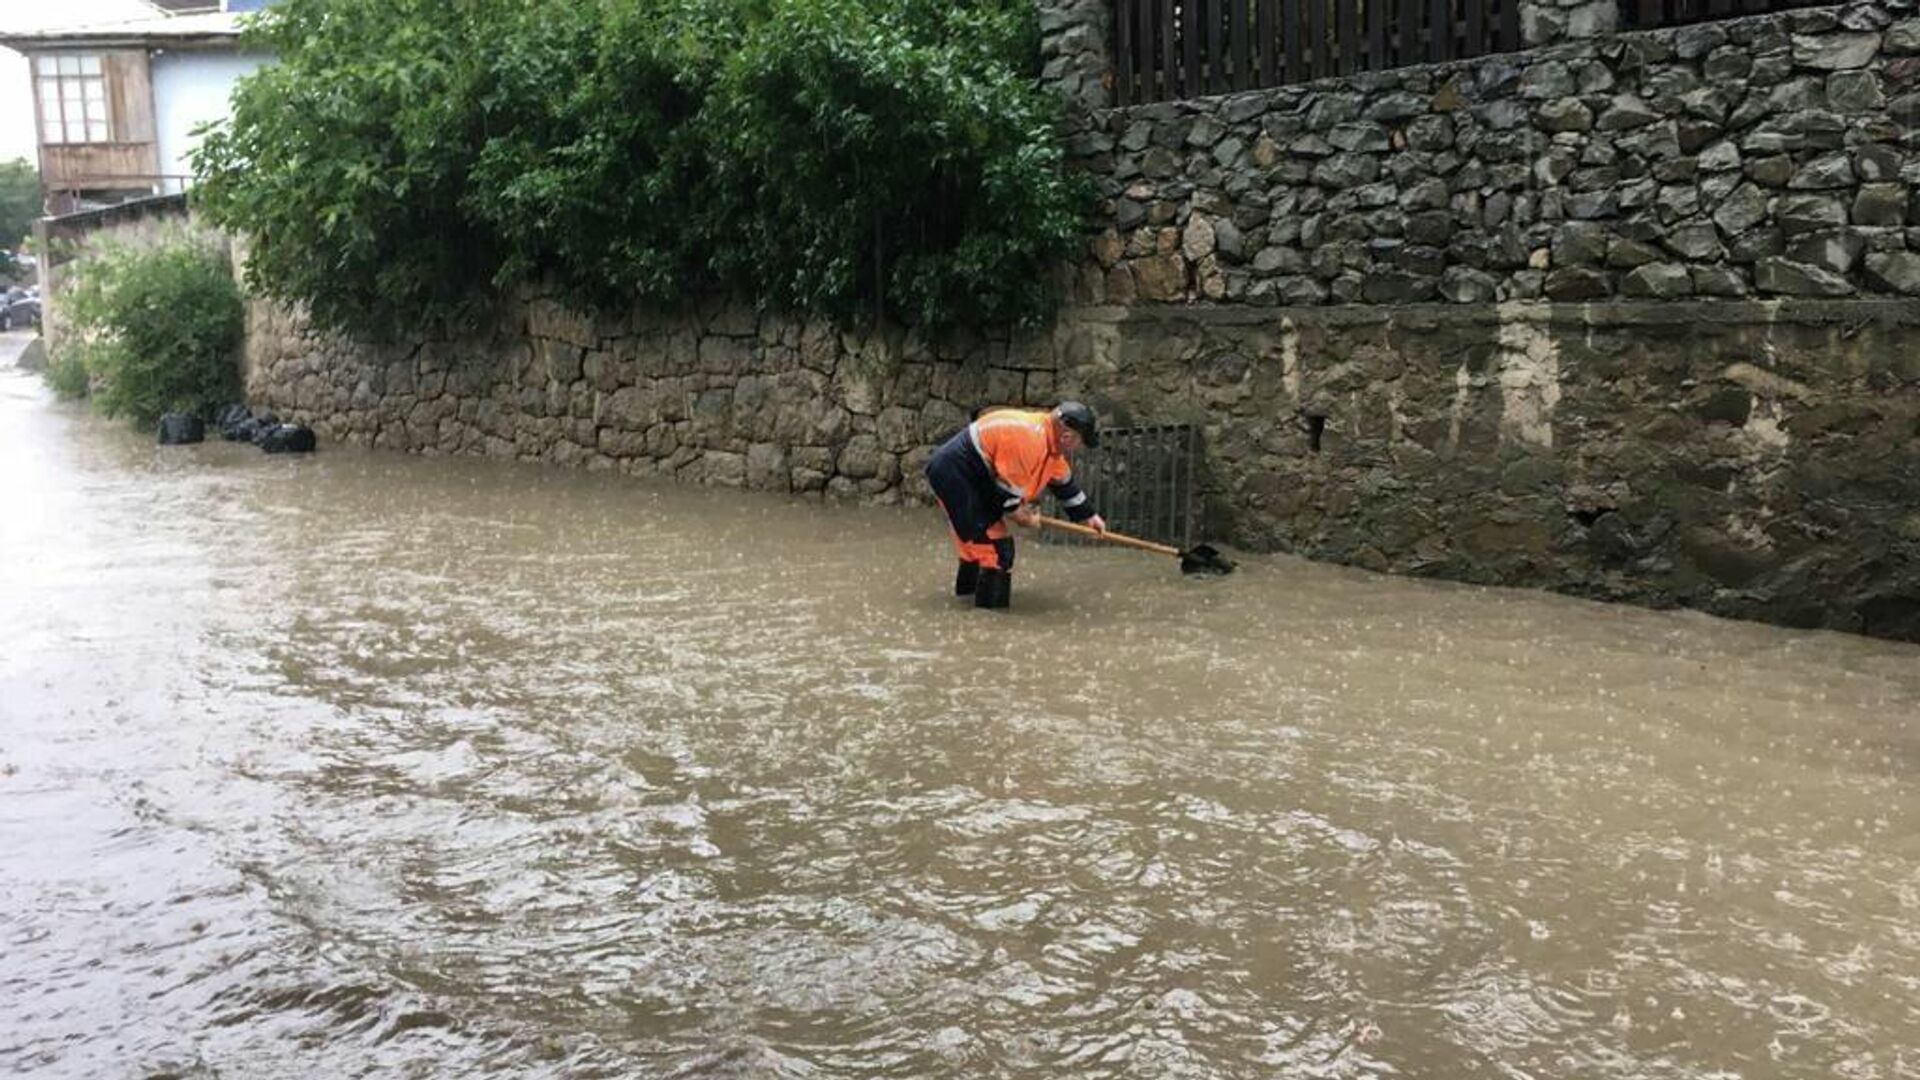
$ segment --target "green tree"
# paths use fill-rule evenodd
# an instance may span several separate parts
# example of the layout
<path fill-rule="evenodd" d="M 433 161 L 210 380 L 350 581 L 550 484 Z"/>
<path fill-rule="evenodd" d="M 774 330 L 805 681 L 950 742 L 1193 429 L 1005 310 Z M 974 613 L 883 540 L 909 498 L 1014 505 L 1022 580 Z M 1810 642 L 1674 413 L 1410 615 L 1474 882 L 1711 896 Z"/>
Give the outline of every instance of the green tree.
<path fill-rule="evenodd" d="M 1078 239 L 1091 185 L 1067 170 L 1056 127 L 1056 102 L 1037 86 L 1037 18 L 1028 0 L 285 0 L 253 32 L 281 61 L 240 84 L 230 122 L 209 133 L 197 157 L 199 207 L 216 223 L 251 234 L 250 284 L 341 329 L 387 331 L 470 322 L 495 305 L 494 290 L 538 280 L 614 305 L 724 288 L 765 307 L 821 312 L 847 321 L 887 314 L 926 324 L 1039 318 L 1052 302 L 1049 267 Z"/>
<path fill-rule="evenodd" d="M 37 169 L 23 158 L 0 164 L 0 257 L 6 257 L 10 267 L 10 258 L 6 254 L 18 249 L 31 231 L 34 221 L 43 215 L 44 202 Z"/>

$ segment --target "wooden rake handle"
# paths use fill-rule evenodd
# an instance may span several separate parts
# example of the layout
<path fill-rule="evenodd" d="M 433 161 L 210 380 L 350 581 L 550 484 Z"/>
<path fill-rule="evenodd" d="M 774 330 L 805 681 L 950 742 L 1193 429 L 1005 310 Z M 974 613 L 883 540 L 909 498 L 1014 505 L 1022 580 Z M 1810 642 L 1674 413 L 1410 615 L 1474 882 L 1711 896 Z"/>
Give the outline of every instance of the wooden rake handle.
<path fill-rule="evenodd" d="M 1180 549 L 1146 540 L 1112 532 L 1102 532 L 1091 527 L 1042 515 L 1037 518 L 1041 528 L 1070 533 L 1092 539 L 1134 548 L 1180 559 L 1184 555 Z"/>

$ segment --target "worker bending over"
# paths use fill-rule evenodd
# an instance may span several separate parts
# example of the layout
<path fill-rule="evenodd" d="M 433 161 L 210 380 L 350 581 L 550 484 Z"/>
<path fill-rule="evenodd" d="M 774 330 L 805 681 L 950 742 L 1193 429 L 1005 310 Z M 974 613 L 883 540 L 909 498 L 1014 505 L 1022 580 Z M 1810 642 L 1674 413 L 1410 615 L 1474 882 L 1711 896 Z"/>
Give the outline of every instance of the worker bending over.
<path fill-rule="evenodd" d="M 959 558 L 954 593 L 974 596 L 976 608 L 1006 608 L 1010 602 L 1014 544 L 1003 517 L 1028 528 L 1038 523 L 1036 504 L 1043 489 L 1050 489 L 1070 519 L 1103 531 L 1107 527 L 1073 479 L 1068 457 L 1083 447 L 1099 446 L 1095 413 L 1085 404 L 1068 400 L 1050 411 L 1003 408 L 987 410 L 936 450 L 924 472 L 948 520 Z"/>

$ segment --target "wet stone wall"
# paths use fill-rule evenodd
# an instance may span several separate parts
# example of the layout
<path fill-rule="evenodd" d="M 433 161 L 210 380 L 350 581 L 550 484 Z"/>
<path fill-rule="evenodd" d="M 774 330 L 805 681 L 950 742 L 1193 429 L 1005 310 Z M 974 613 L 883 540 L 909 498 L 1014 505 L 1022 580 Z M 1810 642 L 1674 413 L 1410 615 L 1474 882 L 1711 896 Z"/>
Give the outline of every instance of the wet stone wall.
<path fill-rule="evenodd" d="M 541 296 L 515 306 L 501 328 L 483 339 L 376 348 L 309 333 L 282 313 L 256 306 L 250 344 L 251 396 L 317 428 L 323 438 L 416 452 L 477 454 L 602 468 L 684 481 L 894 501 L 926 498 L 919 465 L 981 403 L 1088 398 L 1113 422 L 1189 422 L 1204 430 L 1207 532 L 1250 549 L 1287 551 L 1379 570 L 1509 585 L 1920 640 L 1920 353 L 1907 345 L 1920 327 L 1920 305 L 1895 302 L 1352 306 L 1274 310 L 1221 305 L 1076 307 L 1045 333 L 928 342 L 900 333 L 855 334 L 726 307 L 676 314 L 587 315 Z"/>
<path fill-rule="evenodd" d="M 1073 146 L 1103 186 L 1111 225 L 1098 237 L 1078 291 L 1083 301 L 1123 303 L 1205 300 L 1273 305 L 1499 301 L 1920 295 L 1920 24 L 1910 0 L 1887 0 L 1563 43 L 1515 55 L 1376 73 L 1279 89 L 1089 112 L 1077 118 Z"/>

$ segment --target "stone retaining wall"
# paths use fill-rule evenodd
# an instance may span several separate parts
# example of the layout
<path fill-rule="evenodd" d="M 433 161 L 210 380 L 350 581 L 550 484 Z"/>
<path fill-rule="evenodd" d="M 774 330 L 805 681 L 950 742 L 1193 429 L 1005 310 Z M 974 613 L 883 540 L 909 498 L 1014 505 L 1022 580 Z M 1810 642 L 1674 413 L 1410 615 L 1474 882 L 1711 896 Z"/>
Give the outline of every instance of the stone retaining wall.
<path fill-rule="evenodd" d="M 860 335 L 726 307 L 677 314 L 586 315 L 542 296 L 514 305 L 500 330 L 483 339 L 374 349 L 305 332 L 287 315 L 256 305 L 249 347 L 252 397 L 316 428 L 323 438 L 416 452 L 482 454 L 785 492 L 816 492 L 889 501 L 926 498 L 919 466 L 981 403 L 1091 399 L 1111 422 L 1192 422 L 1205 430 L 1209 534 L 1255 550 L 1284 550 L 1381 570 L 1558 590 L 1598 597 L 1920 639 L 1920 353 L 1904 346 L 1920 321 L 1920 305 L 1889 303 L 1340 306 L 1275 310 L 1219 305 L 1074 308 L 1044 334 L 927 343 L 897 332 Z"/>
<path fill-rule="evenodd" d="M 1456 64 L 1411 68 L 1279 89 L 1092 112 L 1080 118 L 1073 145 L 1104 187 L 1110 219 L 1079 282 L 1080 300 L 1111 303 L 1213 301 L 1276 305 L 1503 301 L 1920 295 L 1920 136 L 1920 24 L 1909 0 L 1890 0 L 1596 39 Z"/>

